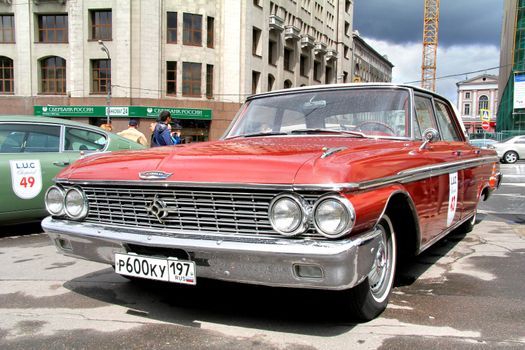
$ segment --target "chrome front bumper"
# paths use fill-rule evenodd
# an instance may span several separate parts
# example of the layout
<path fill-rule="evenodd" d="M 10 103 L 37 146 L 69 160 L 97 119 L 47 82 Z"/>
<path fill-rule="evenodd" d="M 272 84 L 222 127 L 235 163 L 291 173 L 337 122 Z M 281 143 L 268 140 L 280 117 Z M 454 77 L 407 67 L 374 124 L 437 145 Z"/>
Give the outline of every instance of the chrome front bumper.
<path fill-rule="evenodd" d="M 347 289 L 359 284 L 370 272 L 380 240 L 380 231 L 372 230 L 356 237 L 344 240 L 325 241 L 297 239 L 222 236 L 212 236 L 199 233 L 177 234 L 169 237 L 159 235 L 159 232 L 110 227 L 94 224 L 55 219 L 48 217 L 42 221 L 42 226 L 60 252 L 66 255 L 114 265 L 114 254 L 130 252 L 130 245 L 143 247 L 147 249 L 166 248 L 184 252 L 188 258 L 196 262 L 196 271 L 197 279 L 201 277 L 237 282 L 273 286 L 337 290 Z M 312 269 L 321 273 L 316 277 L 301 276 L 301 272 Z"/>

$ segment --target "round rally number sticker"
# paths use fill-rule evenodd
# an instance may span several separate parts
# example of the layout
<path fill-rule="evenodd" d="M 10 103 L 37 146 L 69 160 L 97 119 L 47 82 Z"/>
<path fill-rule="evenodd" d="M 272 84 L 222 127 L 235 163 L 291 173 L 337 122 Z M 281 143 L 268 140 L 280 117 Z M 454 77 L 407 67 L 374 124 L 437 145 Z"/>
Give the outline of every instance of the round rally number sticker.
<path fill-rule="evenodd" d="M 13 191 L 19 198 L 26 199 L 31 199 L 35 197 L 40 193 L 42 186 L 41 166 L 39 160 L 10 160 L 10 165 Z"/>

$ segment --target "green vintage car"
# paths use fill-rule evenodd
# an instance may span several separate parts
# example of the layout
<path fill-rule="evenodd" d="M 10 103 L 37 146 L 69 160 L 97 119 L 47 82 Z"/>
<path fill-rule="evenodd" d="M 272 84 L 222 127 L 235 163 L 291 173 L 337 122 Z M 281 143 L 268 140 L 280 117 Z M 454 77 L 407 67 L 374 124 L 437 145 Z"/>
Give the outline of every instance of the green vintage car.
<path fill-rule="evenodd" d="M 0 116 L 0 225 L 26 222 L 39 219 L 47 215 L 43 198 L 46 190 L 52 183 L 53 177 L 61 170 L 82 156 L 89 156 L 90 153 L 132 149 L 143 149 L 144 146 L 97 127 L 64 119 L 29 116 Z"/>

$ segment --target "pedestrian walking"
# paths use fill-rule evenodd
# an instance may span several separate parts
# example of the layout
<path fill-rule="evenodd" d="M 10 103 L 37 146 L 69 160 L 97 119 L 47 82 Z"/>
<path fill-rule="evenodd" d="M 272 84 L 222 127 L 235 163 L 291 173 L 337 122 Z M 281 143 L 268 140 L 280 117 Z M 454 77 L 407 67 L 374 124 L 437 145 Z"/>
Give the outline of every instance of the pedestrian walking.
<path fill-rule="evenodd" d="M 174 143 L 171 137 L 170 123 L 172 119 L 169 111 L 164 110 L 160 113 L 158 121 L 153 132 L 151 146 L 154 147 L 160 146 L 173 145 Z"/>
<path fill-rule="evenodd" d="M 147 139 L 144 134 L 137 129 L 138 127 L 138 121 L 135 119 L 130 119 L 128 124 L 128 128 L 116 134 L 118 135 L 138 143 L 143 145 L 148 147 L 148 143 Z"/>

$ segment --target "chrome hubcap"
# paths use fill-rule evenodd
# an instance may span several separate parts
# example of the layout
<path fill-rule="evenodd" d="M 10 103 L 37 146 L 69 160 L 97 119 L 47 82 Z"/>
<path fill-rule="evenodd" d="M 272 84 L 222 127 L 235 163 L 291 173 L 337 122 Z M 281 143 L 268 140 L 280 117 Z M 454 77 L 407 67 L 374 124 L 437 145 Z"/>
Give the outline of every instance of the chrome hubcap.
<path fill-rule="evenodd" d="M 387 275 L 388 267 L 388 255 L 385 244 L 384 239 L 378 248 L 371 271 L 369 275 L 369 281 L 372 293 L 375 294 L 380 293 L 385 281 Z"/>

